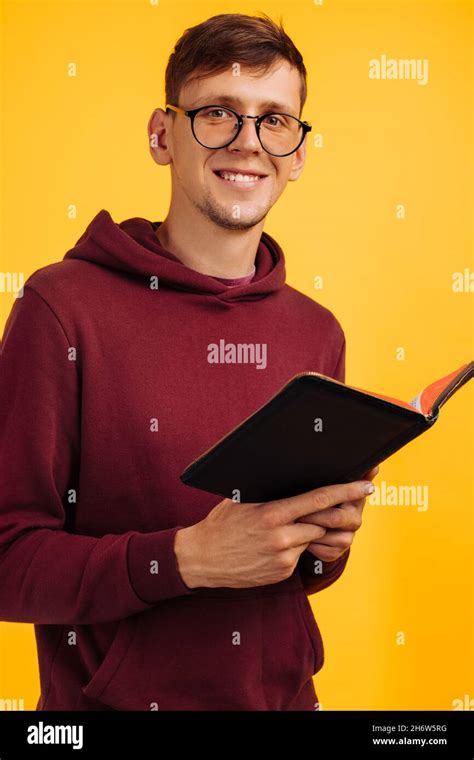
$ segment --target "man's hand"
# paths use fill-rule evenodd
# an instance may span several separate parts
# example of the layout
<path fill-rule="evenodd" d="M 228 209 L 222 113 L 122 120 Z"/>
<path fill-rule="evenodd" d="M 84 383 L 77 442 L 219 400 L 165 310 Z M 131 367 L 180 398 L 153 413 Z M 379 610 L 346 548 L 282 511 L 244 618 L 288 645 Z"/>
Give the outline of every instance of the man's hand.
<path fill-rule="evenodd" d="M 356 500 L 343 502 L 339 505 L 298 518 L 298 522 L 308 522 L 326 529 L 325 534 L 319 539 L 310 543 L 307 549 L 314 557 L 326 562 L 332 562 L 337 560 L 352 544 L 356 531 L 360 528 L 362 521 L 362 513 L 367 496 Z M 364 480 L 372 480 L 377 474 L 379 470 L 378 464 L 364 476 Z"/>
<path fill-rule="evenodd" d="M 243 588 L 277 583 L 291 576 L 302 552 L 307 548 L 325 539 L 327 532 L 326 523 L 333 521 L 332 513 L 352 514 L 348 506 L 345 510 L 332 508 L 339 504 L 353 506 L 363 503 L 369 479 L 342 484 L 328 485 L 290 498 L 260 503 L 237 503 L 227 498 L 217 504 L 202 521 L 177 531 L 174 548 L 183 582 L 190 587 L 220 587 Z M 353 518 L 352 528 L 358 527 L 361 518 Z M 326 551 L 335 550 L 326 546 Z M 317 525 L 314 518 L 320 519 Z"/>

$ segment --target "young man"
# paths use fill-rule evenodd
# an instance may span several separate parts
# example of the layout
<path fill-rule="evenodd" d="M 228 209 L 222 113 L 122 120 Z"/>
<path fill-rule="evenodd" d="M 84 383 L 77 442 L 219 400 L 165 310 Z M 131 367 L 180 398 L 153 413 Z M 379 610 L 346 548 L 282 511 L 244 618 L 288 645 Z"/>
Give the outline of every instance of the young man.
<path fill-rule="evenodd" d="M 6 323 L 1 352 L 0 618 L 35 624 L 41 683 L 38 710 L 317 710 L 312 677 L 323 665 L 323 644 L 307 596 L 332 584 L 342 574 L 365 501 L 364 481 L 328 486 L 290 499 L 262 504 L 239 504 L 184 486 L 178 477 L 187 464 L 265 402 L 295 373 L 312 369 L 344 381 L 345 339 L 341 326 L 329 310 L 285 284 L 284 252 L 263 229 L 265 217 L 290 181 L 298 179 L 304 165 L 306 124 L 299 121 L 307 92 L 303 59 L 285 32 L 268 19 L 233 14 L 216 16 L 184 33 L 169 60 L 166 75 L 166 108 L 154 110 L 149 123 L 150 149 L 156 163 L 171 166 L 172 194 L 168 215 L 162 223 L 133 218 L 118 224 L 102 209 L 62 261 L 39 269 L 29 278 Z M 220 342 L 259 346 L 261 361 L 211 363 L 210 346 Z"/>

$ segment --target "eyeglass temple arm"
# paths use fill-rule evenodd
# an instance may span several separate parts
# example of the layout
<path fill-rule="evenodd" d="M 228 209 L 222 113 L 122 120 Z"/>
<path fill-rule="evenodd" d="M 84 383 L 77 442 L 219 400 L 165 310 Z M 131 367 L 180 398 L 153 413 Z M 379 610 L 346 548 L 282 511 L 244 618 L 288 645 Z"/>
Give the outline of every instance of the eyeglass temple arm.
<path fill-rule="evenodd" d="M 166 110 L 170 109 L 175 111 L 176 112 L 180 113 L 185 114 L 185 110 L 179 107 L 174 106 L 169 104 L 166 104 L 165 109 L 166 107 Z"/>

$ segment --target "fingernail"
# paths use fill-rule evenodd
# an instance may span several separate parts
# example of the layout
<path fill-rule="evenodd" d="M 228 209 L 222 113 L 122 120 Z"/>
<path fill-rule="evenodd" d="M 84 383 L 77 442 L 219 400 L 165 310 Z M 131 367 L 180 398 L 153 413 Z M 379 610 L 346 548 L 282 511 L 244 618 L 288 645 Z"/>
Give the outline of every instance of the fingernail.
<path fill-rule="evenodd" d="M 363 488 L 364 493 L 370 494 L 371 493 L 375 491 L 375 486 L 370 482 L 366 482 Z"/>

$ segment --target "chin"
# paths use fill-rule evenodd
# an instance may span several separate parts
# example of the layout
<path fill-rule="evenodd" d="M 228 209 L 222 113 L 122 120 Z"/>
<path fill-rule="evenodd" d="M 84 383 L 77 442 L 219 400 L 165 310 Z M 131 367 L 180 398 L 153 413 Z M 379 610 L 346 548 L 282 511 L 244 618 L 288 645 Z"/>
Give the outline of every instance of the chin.
<path fill-rule="evenodd" d="M 256 220 L 234 220 L 236 219 L 228 220 L 223 220 L 217 221 L 216 219 L 212 219 L 217 225 L 223 228 L 235 230 L 244 230 L 251 229 L 263 220 L 261 218 Z"/>
<path fill-rule="evenodd" d="M 218 226 L 223 228 L 237 230 L 243 230 L 250 229 L 264 220 L 268 212 L 268 208 L 262 208 L 255 205 L 250 209 L 247 208 L 239 217 L 235 217 L 235 206 L 230 208 L 211 201 L 211 199 L 206 199 L 203 205 L 199 206 L 200 210 L 213 222 Z"/>
<path fill-rule="evenodd" d="M 237 230 L 245 230 L 250 229 L 257 225 L 265 218 L 266 214 L 260 214 L 256 216 L 252 215 L 251 217 L 242 217 L 238 219 L 234 218 L 230 215 L 224 215 L 214 214 L 208 216 L 214 223 L 223 228 Z"/>

